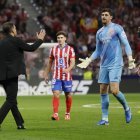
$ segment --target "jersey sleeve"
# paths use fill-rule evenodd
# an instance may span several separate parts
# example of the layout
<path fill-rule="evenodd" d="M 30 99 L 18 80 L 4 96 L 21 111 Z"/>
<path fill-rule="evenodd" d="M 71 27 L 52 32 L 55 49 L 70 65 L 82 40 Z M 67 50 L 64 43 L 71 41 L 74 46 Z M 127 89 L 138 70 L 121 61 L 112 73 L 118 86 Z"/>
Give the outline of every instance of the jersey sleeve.
<path fill-rule="evenodd" d="M 126 54 L 128 55 L 132 55 L 132 50 L 129 43 L 125 32 L 124 31 L 124 30 L 119 24 L 116 29 L 117 33 L 122 44 L 124 45 Z"/>
<path fill-rule="evenodd" d="M 52 47 L 50 51 L 49 57 L 50 59 L 54 59 L 54 57 L 53 53 L 54 47 Z"/>
<path fill-rule="evenodd" d="M 96 59 L 100 57 L 101 49 L 101 43 L 98 36 L 100 35 L 97 33 L 96 38 L 96 48 L 94 52 L 92 53 L 91 58 L 92 60 Z"/>
<path fill-rule="evenodd" d="M 71 46 L 70 51 L 70 58 L 75 58 L 75 52 L 73 48 Z"/>

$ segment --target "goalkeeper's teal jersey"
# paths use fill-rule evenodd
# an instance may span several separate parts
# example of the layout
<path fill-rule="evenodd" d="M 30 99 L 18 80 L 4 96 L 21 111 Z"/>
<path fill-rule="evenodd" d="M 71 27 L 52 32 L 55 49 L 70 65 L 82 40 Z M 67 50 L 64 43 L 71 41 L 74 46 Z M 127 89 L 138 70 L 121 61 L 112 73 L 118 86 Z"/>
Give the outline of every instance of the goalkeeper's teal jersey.
<path fill-rule="evenodd" d="M 100 29 L 98 31 L 96 35 L 96 49 L 93 53 L 91 57 L 93 60 L 100 57 L 101 61 L 101 67 L 116 67 L 123 66 L 123 62 L 122 49 L 121 45 L 122 43 L 125 48 L 125 51 L 127 55 L 132 55 L 132 51 L 128 41 L 125 33 L 122 27 L 120 25 L 113 23 L 108 24 L 110 25 L 104 26 Z"/>

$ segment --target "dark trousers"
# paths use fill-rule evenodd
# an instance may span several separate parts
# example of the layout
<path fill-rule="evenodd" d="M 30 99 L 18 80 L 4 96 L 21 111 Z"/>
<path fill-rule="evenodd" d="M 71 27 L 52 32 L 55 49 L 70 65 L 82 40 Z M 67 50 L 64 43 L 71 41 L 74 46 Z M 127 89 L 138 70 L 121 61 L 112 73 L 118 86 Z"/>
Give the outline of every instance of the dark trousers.
<path fill-rule="evenodd" d="M 7 80 L 0 81 L 0 84 L 4 87 L 6 94 L 6 100 L 2 106 L 1 105 L 0 112 L 0 123 L 1 125 L 3 121 L 10 110 L 11 110 L 13 116 L 17 125 L 18 126 L 23 124 L 24 122 L 24 121 L 20 112 L 19 111 L 18 107 L 17 106 L 17 100 L 18 84 L 18 77 L 14 77 L 16 78 L 7 79 Z"/>

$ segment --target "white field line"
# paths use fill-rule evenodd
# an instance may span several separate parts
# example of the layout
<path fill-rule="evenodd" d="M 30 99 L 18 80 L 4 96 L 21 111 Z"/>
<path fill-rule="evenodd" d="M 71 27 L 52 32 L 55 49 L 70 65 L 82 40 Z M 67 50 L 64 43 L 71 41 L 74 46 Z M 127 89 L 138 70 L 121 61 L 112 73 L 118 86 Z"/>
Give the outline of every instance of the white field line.
<path fill-rule="evenodd" d="M 82 105 L 82 107 L 89 108 L 101 108 L 101 104 L 100 103 L 98 104 L 88 104 Z M 118 103 L 109 103 L 109 108 L 122 108 L 122 106 Z M 129 102 L 129 104 L 131 107 L 132 108 L 140 108 L 140 104 L 137 102 Z M 132 107 L 132 105 L 133 105 L 133 106 Z"/>
<path fill-rule="evenodd" d="M 29 107 L 23 108 L 25 107 L 19 107 L 20 110 L 52 110 L 50 108 L 44 107 L 40 108 L 42 107 L 31 107 L 27 108 Z M 101 104 L 99 103 L 97 104 L 88 104 L 82 105 L 82 107 L 87 108 L 101 108 Z M 128 102 L 131 108 L 140 108 L 140 103 L 138 102 Z M 109 103 L 109 108 L 122 108 L 121 104 L 117 103 Z M 60 108 L 64 108 L 66 107 L 62 107 Z M 140 114 L 140 111 L 139 112 Z"/>

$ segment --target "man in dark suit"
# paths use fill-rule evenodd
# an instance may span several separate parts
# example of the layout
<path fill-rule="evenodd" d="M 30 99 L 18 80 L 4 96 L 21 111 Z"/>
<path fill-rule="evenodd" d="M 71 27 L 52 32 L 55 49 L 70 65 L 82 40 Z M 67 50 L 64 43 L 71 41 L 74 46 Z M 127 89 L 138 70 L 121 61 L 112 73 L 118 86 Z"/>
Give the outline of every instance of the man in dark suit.
<path fill-rule="evenodd" d="M 7 22 L 3 24 L 2 29 L 3 36 L 1 40 L 0 41 L 0 84 L 4 87 L 6 94 L 6 100 L 0 109 L 0 125 L 1 125 L 6 116 L 11 109 L 11 111 L 17 125 L 17 129 L 25 129 L 24 125 L 24 121 L 20 112 L 17 105 L 17 100 L 18 82 L 18 75 L 22 74 L 26 74 L 25 70 L 24 55 L 23 56 L 24 51 L 33 51 L 37 49 L 43 42 L 43 40 L 45 36 L 45 31 L 43 30 L 36 34 L 37 38 L 37 40 L 34 44 L 30 45 L 27 44 L 20 39 L 16 37 L 17 33 L 16 28 L 14 24 L 10 22 Z"/>

